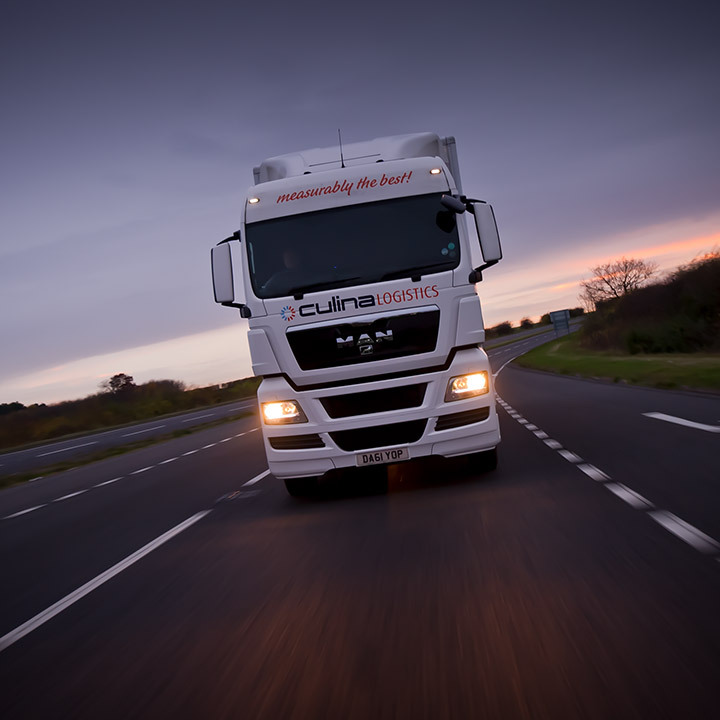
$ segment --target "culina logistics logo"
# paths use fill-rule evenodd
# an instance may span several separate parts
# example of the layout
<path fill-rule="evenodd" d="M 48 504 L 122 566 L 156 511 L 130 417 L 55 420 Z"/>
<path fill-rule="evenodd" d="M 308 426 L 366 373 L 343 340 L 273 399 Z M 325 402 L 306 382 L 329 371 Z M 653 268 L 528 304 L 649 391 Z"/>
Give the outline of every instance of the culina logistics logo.
<path fill-rule="evenodd" d="M 295 311 L 294 307 L 290 306 L 284 306 L 280 312 L 281 317 L 286 321 L 291 322 L 295 317 Z"/>

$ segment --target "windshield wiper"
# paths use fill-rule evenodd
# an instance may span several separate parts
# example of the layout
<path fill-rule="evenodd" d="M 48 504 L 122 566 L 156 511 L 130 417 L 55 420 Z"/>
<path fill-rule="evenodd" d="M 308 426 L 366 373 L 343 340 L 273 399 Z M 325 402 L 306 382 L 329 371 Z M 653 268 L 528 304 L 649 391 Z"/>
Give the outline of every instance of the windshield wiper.
<path fill-rule="evenodd" d="M 380 282 L 404 277 L 413 277 L 423 275 L 422 271 L 429 270 L 433 270 L 436 272 L 441 272 L 444 270 L 453 268 L 451 267 L 453 266 L 445 268 L 436 263 L 408 268 L 384 274 L 379 279 Z"/>
<path fill-rule="evenodd" d="M 301 299 L 303 295 L 309 292 L 320 291 L 326 289 L 333 289 L 355 281 L 362 278 L 359 276 L 353 277 L 330 280 L 302 285 L 297 286 L 289 289 L 287 293 L 292 295 L 297 299 Z"/>

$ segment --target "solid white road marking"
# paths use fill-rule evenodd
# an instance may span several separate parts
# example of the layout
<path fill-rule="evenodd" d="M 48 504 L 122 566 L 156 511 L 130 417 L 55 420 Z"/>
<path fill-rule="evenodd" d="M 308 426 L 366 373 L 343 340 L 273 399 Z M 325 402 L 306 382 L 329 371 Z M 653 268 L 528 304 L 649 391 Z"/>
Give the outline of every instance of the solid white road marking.
<path fill-rule="evenodd" d="M 605 487 L 627 503 L 632 507 L 636 509 L 646 509 L 655 507 L 652 503 L 642 496 L 621 483 L 616 483 L 612 482 L 606 484 Z"/>
<path fill-rule="evenodd" d="M 227 437 L 229 438 L 220 439 L 222 440 L 218 441 L 218 445 L 220 443 L 224 443 L 229 441 L 234 438 L 232 437 Z"/>
<path fill-rule="evenodd" d="M 26 622 L 0 638 L 0 652 L 4 650 L 63 611 L 100 586 L 117 575 L 172 538 L 190 527 L 209 514 L 212 510 L 205 510 L 194 515 L 149 543 L 85 584 Z"/>
<path fill-rule="evenodd" d="M 67 494 L 63 496 L 57 498 L 52 501 L 53 502 L 59 502 L 82 494 L 88 491 L 85 489 L 83 490 L 82 490 Z"/>
<path fill-rule="evenodd" d="M 191 450 L 182 454 L 182 456 L 188 456 L 194 454 L 198 452 L 198 449 L 194 449 L 196 450 Z"/>
<path fill-rule="evenodd" d="M 167 464 L 174 461 L 178 459 L 178 457 L 172 457 L 160 462 L 159 464 L 161 465 L 163 464 Z"/>
<path fill-rule="evenodd" d="M 140 469 L 132 472 L 129 474 L 133 475 L 140 474 L 147 471 L 148 470 L 153 468 L 155 466 L 147 466 L 145 467 Z"/>
<path fill-rule="evenodd" d="M 61 449 L 43 453 L 36 455 L 36 457 L 42 457 L 64 452 L 83 447 L 89 446 L 98 443 L 95 441 L 85 443 Z"/>
<path fill-rule="evenodd" d="M 198 416 L 196 416 L 180 421 L 183 423 L 185 423 L 205 418 L 214 416 L 214 413 L 209 413 L 211 414 L 206 414 Z"/>
<path fill-rule="evenodd" d="M 218 443 L 211 443 L 202 447 L 201 449 L 208 449 L 213 447 Z"/>
<path fill-rule="evenodd" d="M 17 517 L 31 512 L 46 506 L 46 504 L 42 504 L 40 505 L 31 507 L 12 514 L 4 517 L 1 519 L 5 520 Z"/>
<path fill-rule="evenodd" d="M 715 426 L 696 422 L 658 412 L 652 412 L 648 413 L 643 413 L 644 416 L 692 428 L 714 433 L 720 433 L 720 425 Z"/>
<path fill-rule="evenodd" d="M 142 430 L 129 433 L 122 435 L 122 437 L 127 437 L 145 433 L 154 430 L 159 429 L 165 427 L 165 425 L 164 424 Z"/>
<path fill-rule="evenodd" d="M 258 482 L 265 477 L 271 473 L 268 469 L 243 484 L 242 487 L 249 486 L 254 484 Z"/>
<path fill-rule="evenodd" d="M 648 513 L 652 518 L 666 529 L 699 551 L 708 554 L 720 551 L 720 544 L 696 528 L 690 525 L 671 513 L 666 511 L 658 510 Z"/>

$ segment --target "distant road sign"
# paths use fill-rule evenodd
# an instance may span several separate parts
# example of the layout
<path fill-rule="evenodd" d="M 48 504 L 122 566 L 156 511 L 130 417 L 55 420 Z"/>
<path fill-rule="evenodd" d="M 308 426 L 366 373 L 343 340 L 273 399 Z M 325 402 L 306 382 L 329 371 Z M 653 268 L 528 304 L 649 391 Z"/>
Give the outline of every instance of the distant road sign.
<path fill-rule="evenodd" d="M 555 311 L 550 313 L 550 318 L 555 330 L 556 337 L 559 337 L 563 335 L 569 334 L 570 330 L 569 328 L 570 314 L 570 310 L 564 309 L 566 310 Z"/>

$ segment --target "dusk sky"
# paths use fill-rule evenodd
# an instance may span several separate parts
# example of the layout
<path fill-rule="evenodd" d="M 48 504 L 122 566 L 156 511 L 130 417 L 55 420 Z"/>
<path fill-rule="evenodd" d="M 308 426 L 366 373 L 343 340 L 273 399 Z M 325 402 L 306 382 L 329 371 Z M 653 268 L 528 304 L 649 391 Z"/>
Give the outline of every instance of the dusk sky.
<path fill-rule="evenodd" d="M 244 193 L 252 182 L 252 168 L 268 156 L 336 143 L 338 126 L 346 143 L 401 133 L 428 131 L 456 136 L 464 190 L 495 205 L 505 258 L 479 287 L 487 326 L 578 305 L 578 284 L 591 266 L 623 255 L 651 259 L 667 270 L 720 244 L 720 5 L 710 2 L 466 2 L 258 3 L 208 0 L 204 2 L 4 1 L 0 30 L 0 208 L 0 402 L 53 402 L 95 393 L 101 380 L 122 371 L 139 382 L 166 377 L 199 386 L 251 375 L 244 320 L 213 302 L 209 265 L 209 248 L 238 227 Z"/>

